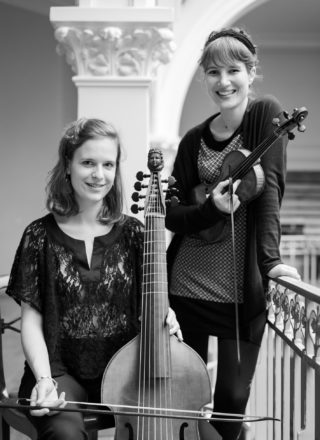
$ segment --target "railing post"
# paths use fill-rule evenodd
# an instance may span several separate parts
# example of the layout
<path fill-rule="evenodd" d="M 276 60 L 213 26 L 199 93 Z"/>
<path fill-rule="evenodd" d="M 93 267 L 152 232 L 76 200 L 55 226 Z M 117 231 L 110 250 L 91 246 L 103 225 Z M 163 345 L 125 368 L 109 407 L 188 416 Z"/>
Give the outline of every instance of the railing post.
<path fill-rule="evenodd" d="M 291 394 L 291 364 L 292 352 L 290 346 L 282 341 L 283 351 L 282 380 L 283 385 L 282 394 L 282 439 L 290 439 L 290 416 Z M 285 290 L 283 299 L 282 304 L 282 308 L 284 311 L 284 333 L 287 338 L 292 339 L 293 337 L 293 330 L 291 326 L 290 316 L 291 314 L 291 303 L 289 295 L 287 290 Z M 280 339 L 280 336 L 277 337 Z"/>
<path fill-rule="evenodd" d="M 283 277 L 272 283 L 273 287 L 269 291 L 269 308 L 267 333 L 267 344 L 262 346 L 262 350 L 268 350 L 265 355 L 267 368 L 267 395 L 268 415 L 282 419 L 282 425 L 277 422 L 267 424 L 266 431 L 258 435 L 256 430 L 252 440 L 318 440 L 320 434 L 316 411 L 316 402 L 320 402 L 320 389 L 316 389 L 316 385 L 319 381 L 320 373 L 320 289 L 306 283 L 293 280 L 287 277 Z M 257 366 L 256 379 L 262 374 L 257 370 L 261 368 L 260 362 Z"/>

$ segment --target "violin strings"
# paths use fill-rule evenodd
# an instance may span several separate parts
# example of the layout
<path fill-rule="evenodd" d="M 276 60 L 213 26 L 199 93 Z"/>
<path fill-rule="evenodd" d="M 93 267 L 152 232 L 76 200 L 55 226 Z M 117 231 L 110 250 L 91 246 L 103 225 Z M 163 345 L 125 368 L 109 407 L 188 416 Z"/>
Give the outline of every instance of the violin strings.
<path fill-rule="evenodd" d="M 246 175 L 249 170 L 254 163 L 262 154 L 263 150 L 267 147 L 272 145 L 277 139 L 279 135 L 278 134 L 274 132 L 266 139 L 259 144 L 258 147 L 253 150 L 251 154 L 244 159 L 234 171 L 232 176 L 234 180 L 241 178 L 245 175 Z"/>

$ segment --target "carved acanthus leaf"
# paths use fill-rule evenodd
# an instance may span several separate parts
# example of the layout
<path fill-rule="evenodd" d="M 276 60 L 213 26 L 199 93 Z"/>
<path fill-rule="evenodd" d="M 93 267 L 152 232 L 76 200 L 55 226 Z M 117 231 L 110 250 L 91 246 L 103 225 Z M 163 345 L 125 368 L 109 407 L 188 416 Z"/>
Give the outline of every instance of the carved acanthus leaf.
<path fill-rule="evenodd" d="M 124 29 L 114 26 L 110 26 L 99 28 L 81 28 L 64 26 L 55 29 L 55 36 L 59 43 L 57 49 L 60 55 L 65 54 L 67 62 L 71 65 L 73 71 L 79 75 L 106 76 L 155 76 L 158 67 L 169 62 L 174 51 L 173 34 L 172 30 L 168 28 L 158 28 L 154 26 Z"/>

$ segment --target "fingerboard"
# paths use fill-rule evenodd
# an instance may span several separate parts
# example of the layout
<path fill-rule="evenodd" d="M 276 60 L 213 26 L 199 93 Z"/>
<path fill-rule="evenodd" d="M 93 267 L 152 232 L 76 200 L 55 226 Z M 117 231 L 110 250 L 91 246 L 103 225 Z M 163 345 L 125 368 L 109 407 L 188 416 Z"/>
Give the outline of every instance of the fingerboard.
<path fill-rule="evenodd" d="M 169 349 L 169 335 L 168 328 L 165 324 L 166 316 L 168 312 L 168 292 L 166 250 L 165 219 L 162 190 L 158 173 L 152 173 L 149 186 L 149 193 L 147 197 L 145 212 L 144 250 L 143 257 L 142 313 L 141 336 L 141 350 L 144 375 L 148 377 L 170 377 L 171 373 Z"/>

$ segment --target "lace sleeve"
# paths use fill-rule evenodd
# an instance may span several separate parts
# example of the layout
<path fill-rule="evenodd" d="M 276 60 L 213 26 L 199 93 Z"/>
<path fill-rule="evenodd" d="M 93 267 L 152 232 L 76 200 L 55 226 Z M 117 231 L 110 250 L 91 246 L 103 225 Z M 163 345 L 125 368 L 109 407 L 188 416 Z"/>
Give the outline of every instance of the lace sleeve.
<path fill-rule="evenodd" d="M 28 226 L 24 232 L 15 256 L 6 293 L 12 297 L 19 305 L 23 302 L 25 302 L 29 304 L 37 310 L 41 312 L 41 302 L 39 284 L 39 253 L 41 252 L 43 240 L 40 233 L 41 227 L 35 222 Z"/>

